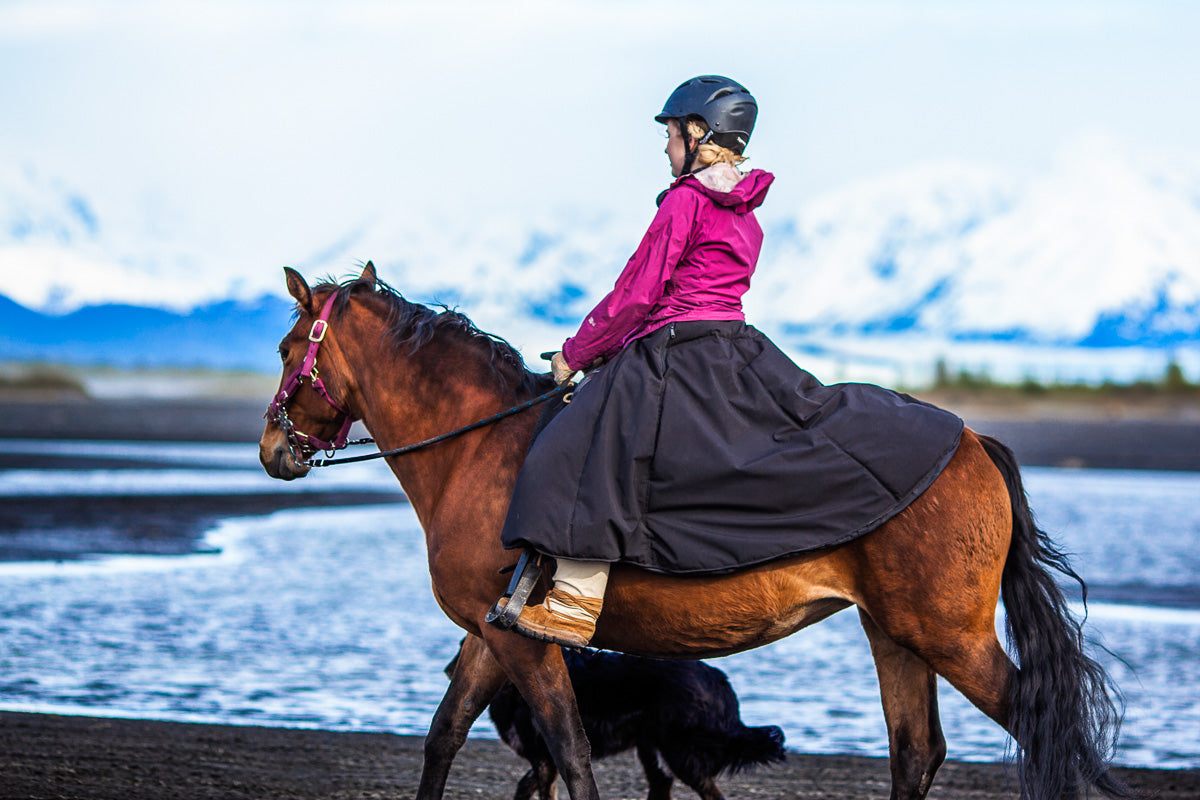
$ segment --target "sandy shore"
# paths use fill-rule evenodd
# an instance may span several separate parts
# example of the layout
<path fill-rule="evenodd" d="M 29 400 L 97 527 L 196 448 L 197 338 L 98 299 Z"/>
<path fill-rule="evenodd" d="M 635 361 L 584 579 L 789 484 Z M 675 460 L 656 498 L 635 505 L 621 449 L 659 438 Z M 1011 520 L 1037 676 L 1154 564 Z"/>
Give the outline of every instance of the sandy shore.
<path fill-rule="evenodd" d="M 0 712 L 0 798 L 94 798 L 98 800 L 209 800 L 213 798 L 272 800 L 413 797 L 418 783 L 422 753 L 422 738 L 396 735 L 172 723 Z M 789 752 L 786 763 L 719 781 L 728 797 L 822 800 L 870 800 L 889 796 L 887 760 L 845 756 L 812 756 Z M 446 796 L 449 800 L 508 799 L 527 765 L 498 741 L 471 739 L 460 754 L 451 773 Z M 1018 797 L 1011 775 L 1002 765 L 949 762 L 940 770 L 929 798 L 988 800 Z M 1200 771 L 1121 770 L 1119 774 L 1135 788 L 1156 792 L 1161 800 L 1194 800 L 1200 796 Z M 644 798 L 647 786 L 634 758 L 624 755 L 596 763 L 595 771 L 602 795 L 607 798 Z M 675 790 L 678 797 L 695 796 L 684 786 Z"/>
<path fill-rule="evenodd" d="M 270 397 L 260 401 L 252 399 L 101 399 L 48 397 L 39 399 L 0 400 L 0 438 L 155 441 L 258 442 L 264 428 L 264 412 Z"/>

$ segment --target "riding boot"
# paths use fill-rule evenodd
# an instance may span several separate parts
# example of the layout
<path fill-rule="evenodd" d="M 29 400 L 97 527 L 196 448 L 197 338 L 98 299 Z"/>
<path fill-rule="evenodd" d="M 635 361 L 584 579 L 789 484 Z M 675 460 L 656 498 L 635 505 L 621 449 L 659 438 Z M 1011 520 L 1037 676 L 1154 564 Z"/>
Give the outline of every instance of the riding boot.
<path fill-rule="evenodd" d="M 527 637 L 571 647 L 586 647 L 594 632 L 596 623 L 601 611 L 610 566 L 607 562 L 577 561 L 557 558 L 553 586 L 543 603 L 524 607 L 512 628 Z"/>

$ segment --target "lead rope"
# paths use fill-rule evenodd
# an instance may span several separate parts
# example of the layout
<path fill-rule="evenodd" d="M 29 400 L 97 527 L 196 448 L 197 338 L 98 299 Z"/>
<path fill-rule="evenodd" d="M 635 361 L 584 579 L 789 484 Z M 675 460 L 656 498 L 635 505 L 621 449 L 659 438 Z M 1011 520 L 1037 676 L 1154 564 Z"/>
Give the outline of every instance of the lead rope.
<path fill-rule="evenodd" d="M 304 462 L 309 467 L 322 467 L 361 462 L 376 459 L 407 454 L 486 426 L 527 410 L 569 390 L 574 388 L 574 384 L 568 383 L 557 387 L 537 397 L 488 417 L 449 432 L 406 446 L 386 451 L 380 451 L 375 453 L 338 459 L 314 459 Z M 375 439 L 367 438 L 353 441 L 346 444 L 365 444 L 374 443 Z"/>

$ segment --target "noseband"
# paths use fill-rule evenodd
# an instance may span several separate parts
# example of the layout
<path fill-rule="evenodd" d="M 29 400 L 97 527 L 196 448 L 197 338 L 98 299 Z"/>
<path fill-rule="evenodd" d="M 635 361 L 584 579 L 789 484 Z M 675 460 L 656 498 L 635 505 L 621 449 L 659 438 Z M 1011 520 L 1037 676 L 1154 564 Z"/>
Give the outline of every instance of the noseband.
<path fill-rule="evenodd" d="M 292 372 L 270 404 L 264 416 L 283 430 L 288 440 L 289 448 L 297 448 L 300 453 L 299 462 L 319 450 L 334 451 L 345 447 L 353 420 L 349 412 L 341 407 L 330 395 L 319 376 L 316 360 L 318 350 L 328 330 L 328 320 L 336 295 L 330 295 L 312 326 L 308 339 L 308 348 L 301 366 Z M 331 442 L 297 430 L 287 414 L 286 404 L 305 379 L 309 379 L 313 389 L 336 411 L 343 417 L 341 428 Z"/>

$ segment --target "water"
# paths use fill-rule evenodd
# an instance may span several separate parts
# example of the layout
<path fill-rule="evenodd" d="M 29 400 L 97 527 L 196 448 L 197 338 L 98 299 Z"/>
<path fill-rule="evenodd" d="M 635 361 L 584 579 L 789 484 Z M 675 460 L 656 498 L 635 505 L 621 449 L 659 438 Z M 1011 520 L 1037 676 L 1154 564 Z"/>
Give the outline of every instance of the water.
<path fill-rule="evenodd" d="M 407 504 L 287 510 L 266 516 L 222 519 L 190 555 L 132 555 L 0 564 L 0 709 L 423 734 L 447 684 L 441 669 L 455 654 L 462 633 L 441 614 L 430 593 L 422 532 Z M 1095 653 L 1126 694 L 1127 712 L 1117 761 L 1125 765 L 1200 768 L 1200 503 L 1200 475 L 1027 469 L 1026 482 L 1039 522 L 1076 556 L 1075 564 L 1093 588 L 1087 631 L 1115 654 Z M 779 724 L 791 748 L 812 752 L 887 755 L 887 744 L 873 664 L 855 613 L 843 612 L 780 643 L 711 662 L 731 675 L 747 724 Z M 377 464 L 332 469 L 290 484 L 269 480 L 257 466 L 253 449 L 244 446 L 0 441 L 0 456 L 59 454 L 81 459 L 68 468 L 0 470 L 0 500 L 73 494 L 147 496 L 187 492 L 212 499 L 232 493 L 309 492 L 335 485 L 348 490 L 395 488 L 391 475 Z M 1006 751 L 1006 734 L 943 683 L 939 700 L 951 758 L 995 761 Z M 87 469 L 87 459 L 127 459 L 127 469 Z M 495 736 L 485 717 L 472 735 Z"/>

